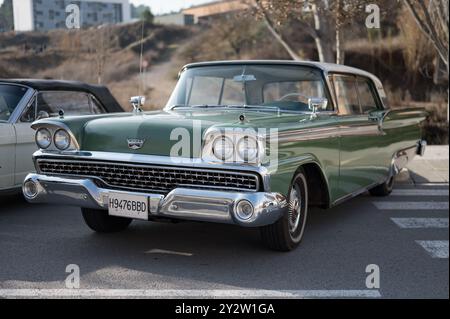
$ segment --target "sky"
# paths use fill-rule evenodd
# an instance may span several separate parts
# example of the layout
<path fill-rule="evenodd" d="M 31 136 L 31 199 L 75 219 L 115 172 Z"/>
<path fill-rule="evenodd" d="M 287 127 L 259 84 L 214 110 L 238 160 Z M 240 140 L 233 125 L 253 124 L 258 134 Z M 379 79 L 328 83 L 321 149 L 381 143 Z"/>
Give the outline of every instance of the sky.
<path fill-rule="evenodd" d="M 130 0 L 131 3 L 138 5 L 143 4 L 149 6 L 154 14 L 161 14 L 168 13 L 172 11 L 178 11 L 181 9 L 189 7 L 193 5 L 196 5 L 213 1 L 214 0 Z M 4 0 L 0 0 L 0 6 L 2 4 Z"/>

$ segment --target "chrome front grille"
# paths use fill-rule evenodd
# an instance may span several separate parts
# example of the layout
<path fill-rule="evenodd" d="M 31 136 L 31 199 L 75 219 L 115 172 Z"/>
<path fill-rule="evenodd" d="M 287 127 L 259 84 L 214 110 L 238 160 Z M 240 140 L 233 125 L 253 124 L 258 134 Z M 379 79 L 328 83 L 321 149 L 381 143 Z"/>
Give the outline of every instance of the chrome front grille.
<path fill-rule="evenodd" d="M 92 178 L 104 186 L 115 189 L 129 189 L 162 193 L 167 193 L 175 188 L 180 187 L 243 191 L 258 191 L 259 187 L 259 179 L 257 174 L 204 169 L 149 165 L 138 165 L 125 163 L 113 162 L 82 161 L 39 159 L 37 161 L 39 171 L 44 174 L 69 176 L 86 177 Z"/>

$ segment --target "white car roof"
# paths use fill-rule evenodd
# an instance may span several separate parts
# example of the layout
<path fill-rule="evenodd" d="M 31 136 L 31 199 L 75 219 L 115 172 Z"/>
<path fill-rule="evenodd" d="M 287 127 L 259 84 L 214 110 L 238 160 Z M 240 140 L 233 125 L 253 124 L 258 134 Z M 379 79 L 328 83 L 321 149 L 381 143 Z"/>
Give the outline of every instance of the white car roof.
<path fill-rule="evenodd" d="M 252 64 L 293 65 L 297 65 L 315 67 L 321 70 L 326 73 L 344 73 L 358 75 L 367 77 L 373 80 L 377 87 L 382 87 L 381 81 L 374 75 L 364 70 L 349 66 L 331 63 L 325 63 L 314 61 L 285 60 L 228 60 L 226 61 L 210 61 L 194 63 L 188 64 L 183 67 L 183 69 L 187 68 L 203 66 L 221 65 Z"/>

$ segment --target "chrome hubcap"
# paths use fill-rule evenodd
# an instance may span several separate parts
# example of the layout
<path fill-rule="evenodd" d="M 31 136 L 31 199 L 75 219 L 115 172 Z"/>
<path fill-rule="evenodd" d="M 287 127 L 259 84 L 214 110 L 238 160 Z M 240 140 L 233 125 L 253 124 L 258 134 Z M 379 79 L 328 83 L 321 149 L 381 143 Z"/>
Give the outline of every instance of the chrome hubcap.
<path fill-rule="evenodd" d="M 301 213 L 301 209 L 302 205 L 301 198 L 299 190 L 296 189 L 296 187 L 293 187 L 290 194 L 290 201 L 289 220 L 289 224 L 290 232 L 293 233 L 296 231 L 300 223 Z"/>

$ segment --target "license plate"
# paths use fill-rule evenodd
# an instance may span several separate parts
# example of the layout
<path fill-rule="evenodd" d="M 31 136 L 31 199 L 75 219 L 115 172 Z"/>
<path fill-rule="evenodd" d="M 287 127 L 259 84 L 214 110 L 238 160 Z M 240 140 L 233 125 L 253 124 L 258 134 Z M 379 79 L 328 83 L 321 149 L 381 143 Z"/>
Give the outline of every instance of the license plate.
<path fill-rule="evenodd" d="M 122 217 L 126 217 L 135 219 L 139 219 L 148 220 L 148 213 L 149 209 L 148 204 L 148 197 L 141 195 L 133 195 L 121 193 L 115 193 L 113 192 L 109 194 L 108 209 L 109 215 Z"/>

